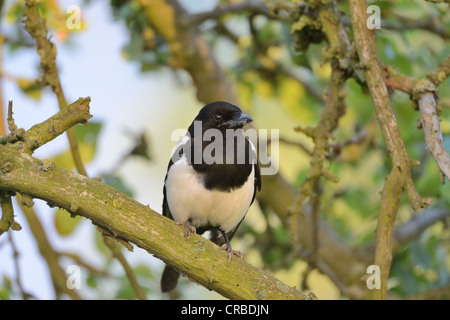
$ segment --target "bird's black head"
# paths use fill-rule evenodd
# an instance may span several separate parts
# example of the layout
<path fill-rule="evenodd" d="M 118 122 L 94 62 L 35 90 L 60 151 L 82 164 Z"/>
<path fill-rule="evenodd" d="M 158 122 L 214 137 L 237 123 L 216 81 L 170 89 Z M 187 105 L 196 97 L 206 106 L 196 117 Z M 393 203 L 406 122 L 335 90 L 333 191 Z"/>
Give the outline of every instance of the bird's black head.
<path fill-rule="evenodd" d="M 241 128 L 246 124 L 252 122 L 253 120 L 249 115 L 243 114 L 240 108 L 234 105 L 224 101 L 216 101 L 206 105 L 202 108 L 197 116 L 193 121 L 201 121 L 202 123 L 203 131 L 212 128 L 216 128 L 220 130 L 232 129 L 236 129 Z"/>

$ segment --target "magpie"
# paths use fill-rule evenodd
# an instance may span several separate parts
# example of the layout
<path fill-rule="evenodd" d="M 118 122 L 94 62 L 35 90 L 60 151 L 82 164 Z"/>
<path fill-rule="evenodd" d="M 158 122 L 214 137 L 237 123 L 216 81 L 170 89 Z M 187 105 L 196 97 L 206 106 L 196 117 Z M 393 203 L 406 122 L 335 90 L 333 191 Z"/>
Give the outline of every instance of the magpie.
<path fill-rule="evenodd" d="M 163 215 L 184 226 L 184 233 L 189 240 L 190 233 L 207 234 L 210 240 L 228 252 L 228 261 L 235 255 L 242 258 L 241 253 L 232 249 L 230 242 L 235 233 L 255 198 L 256 191 L 261 189 L 261 178 L 254 145 L 244 135 L 243 126 L 253 121 L 251 117 L 243 113 L 239 107 L 224 101 L 217 101 L 205 105 L 200 111 L 188 129 L 186 135 L 180 139 L 169 162 L 163 190 Z M 161 280 L 161 288 L 163 292 L 169 292 L 176 287 L 180 273 L 176 268 L 166 264 Z"/>

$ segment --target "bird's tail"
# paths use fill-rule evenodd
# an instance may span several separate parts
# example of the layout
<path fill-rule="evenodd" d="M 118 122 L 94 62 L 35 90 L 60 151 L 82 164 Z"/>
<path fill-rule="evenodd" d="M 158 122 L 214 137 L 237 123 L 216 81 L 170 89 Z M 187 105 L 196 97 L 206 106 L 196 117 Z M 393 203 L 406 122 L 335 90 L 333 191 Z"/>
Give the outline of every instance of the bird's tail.
<path fill-rule="evenodd" d="M 180 272 L 175 268 L 169 265 L 165 265 L 161 280 L 161 288 L 162 292 L 169 292 L 176 288 L 180 274 Z"/>

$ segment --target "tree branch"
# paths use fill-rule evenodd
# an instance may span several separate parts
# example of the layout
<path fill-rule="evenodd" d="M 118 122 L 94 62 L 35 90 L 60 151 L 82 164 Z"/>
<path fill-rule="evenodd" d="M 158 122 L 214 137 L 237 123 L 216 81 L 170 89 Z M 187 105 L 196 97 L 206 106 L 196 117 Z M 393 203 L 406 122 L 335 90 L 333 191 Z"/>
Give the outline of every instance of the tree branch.
<path fill-rule="evenodd" d="M 33 151 L 41 146 L 57 137 L 76 124 L 86 124 L 87 122 L 93 116 L 89 113 L 90 109 L 89 105 L 90 101 L 90 97 L 85 98 L 79 98 L 78 100 L 64 108 L 59 112 L 44 122 L 36 125 L 29 129 L 24 136 L 24 139 L 29 150 Z"/>
<path fill-rule="evenodd" d="M 9 242 L 11 246 L 13 253 L 14 266 L 16 275 L 16 282 L 20 292 L 23 300 L 26 300 L 31 299 L 35 300 L 35 297 L 24 289 L 22 284 L 20 268 L 19 259 L 20 254 L 19 253 L 17 249 L 11 232 L 8 233 Z"/>
<path fill-rule="evenodd" d="M 450 54 L 438 67 L 436 70 L 427 74 L 427 78 L 437 87 L 447 78 L 450 76 Z"/>
<path fill-rule="evenodd" d="M 393 69 L 390 65 L 383 65 L 383 76 L 386 86 L 394 90 L 399 90 L 404 92 L 412 96 L 412 89 L 416 84 L 418 80 L 402 74 Z"/>
<path fill-rule="evenodd" d="M 12 171 L 0 175 L 0 190 L 10 190 L 26 194 L 45 201 L 91 220 L 95 224 L 107 230 L 116 237 L 133 243 L 146 250 L 165 262 L 174 266 L 184 273 L 192 280 L 231 299 L 305 299 L 304 295 L 265 272 L 257 269 L 240 259 L 228 260 L 226 253 L 210 241 L 198 235 L 192 235 L 189 240 L 184 237 L 182 228 L 177 227 L 175 223 L 118 191 L 96 180 L 88 178 L 56 166 L 47 171 L 41 170 L 41 161 L 6 145 L 0 145 L 0 160 L 12 162 Z"/>
<path fill-rule="evenodd" d="M 8 168 L 0 170 L 0 192 L 18 192 L 29 197 L 42 199 L 50 204 L 63 208 L 73 214 L 77 214 L 89 219 L 96 225 L 106 230 L 117 239 L 131 242 L 148 251 L 165 262 L 174 266 L 183 272 L 192 280 L 231 299 L 305 299 L 304 295 L 265 272 L 257 269 L 239 259 L 232 259 L 229 263 L 226 253 L 207 239 L 197 235 L 191 235 L 190 241 L 184 238 L 182 228 L 178 228 L 175 223 L 118 191 L 98 181 L 59 167 L 34 158 L 13 144 L 0 145 L 0 168 Z M 64 114 L 71 115 L 81 113 L 86 117 L 78 117 L 85 120 L 89 109 L 68 106 L 53 117 L 25 132 L 25 136 L 34 137 L 34 132 L 45 131 L 54 126 L 54 118 Z M 50 254 L 51 250 L 40 250 L 50 262 L 49 267 L 55 266 L 55 254 Z M 62 288 L 60 270 L 56 269 L 51 271 L 58 288 Z M 31 225 L 37 225 L 34 214 L 24 206 L 23 208 Z M 40 239 L 44 237 L 42 227 L 34 229 L 35 237 Z M 68 129 L 61 125 L 60 130 Z M 71 121 L 60 121 L 67 124 Z"/>
<path fill-rule="evenodd" d="M 136 276 L 133 270 L 125 258 L 118 243 L 112 238 L 106 235 L 103 235 L 103 239 L 105 243 L 110 249 L 113 255 L 117 259 L 124 269 L 127 277 L 129 280 L 130 284 L 135 292 L 138 299 L 142 300 L 146 300 L 146 295 L 142 288 L 139 284 Z"/>
<path fill-rule="evenodd" d="M 57 295 L 63 293 L 75 300 L 80 300 L 81 298 L 76 291 L 68 288 L 67 283 L 67 275 L 59 263 L 59 255 L 52 246 L 48 240 L 46 233 L 42 225 L 33 208 L 21 205 L 22 212 L 23 212 L 32 233 L 37 242 L 39 251 L 46 262 L 49 269 L 55 290 Z M 22 156 L 28 156 L 24 153 L 21 153 Z M 28 174 L 32 174 L 31 170 Z M 6 148 L 3 145 L 2 148 Z M 21 202 L 20 198 L 18 202 Z"/>
<path fill-rule="evenodd" d="M 375 264 L 381 268 L 381 290 L 374 290 L 374 297 L 378 299 L 385 299 L 387 294 L 387 283 L 392 257 L 392 235 L 397 211 L 402 193 L 406 189 L 413 207 L 416 210 L 427 206 L 431 203 L 431 199 L 422 199 L 415 189 L 411 175 L 411 161 L 399 132 L 396 120 L 391 105 L 388 92 L 382 76 L 383 72 L 378 57 L 372 32 L 366 27 L 367 13 L 367 1 L 355 0 L 350 0 L 349 4 L 356 46 L 360 61 L 364 69 L 364 73 L 371 95 L 375 110 L 389 154 L 393 162 L 392 170 L 386 179 L 382 194 L 377 230 L 377 235 L 375 257 Z"/>
<path fill-rule="evenodd" d="M 12 204 L 11 195 L 9 192 L 5 191 L 0 191 L 0 204 L 2 211 L 2 215 L 0 221 L 0 235 L 9 230 L 10 227 L 13 230 L 21 230 L 21 226 L 14 220 L 14 213 Z M 2 173 L 1 169 L 0 171 L 0 175 Z"/>
<path fill-rule="evenodd" d="M 6 129 L 5 125 L 6 125 L 5 113 L 3 105 L 3 89 L 2 85 L 3 79 L 3 44 L 5 41 L 3 34 L 0 33 L 0 137 L 6 135 Z M 0 1 L 0 15 L 3 8 L 3 3 L 4 2 Z"/>
<path fill-rule="evenodd" d="M 339 110 L 339 106 L 341 102 L 339 96 L 344 80 L 342 72 L 334 66 L 328 92 L 326 105 L 322 112 L 321 117 L 317 125 L 313 130 L 312 138 L 313 138 L 315 144 L 311 158 L 311 166 L 307 176 L 300 189 L 299 194 L 295 200 L 291 208 L 291 212 L 294 216 L 298 215 L 301 210 L 305 200 L 311 197 L 314 198 L 314 189 L 319 178 L 326 175 L 323 163 L 330 150 L 329 140 L 332 132 L 336 127 L 338 119 L 341 113 Z M 292 227 L 298 224 L 292 223 Z M 293 232 L 294 236 L 298 232 Z"/>
<path fill-rule="evenodd" d="M 48 39 L 48 31 L 45 22 L 40 16 L 39 11 L 37 7 L 36 0 L 26 0 L 25 7 L 23 13 L 23 19 L 26 29 L 35 40 L 37 52 L 40 56 L 40 64 L 43 72 L 44 82 L 50 85 L 57 98 L 60 110 L 64 109 L 67 105 L 67 101 L 64 95 L 60 80 L 56 63 L 56 48 L 52 42 Z M 78 172 L 86 176 L 87 176 L 79 151 L 77 142 L 74 131 L 71 127 L 67 132 L 67 135 L 73 160 Z"/>
<path fill-rule="evenodd" d="M 194 84 L 197 89 L 197 100 L 208 103 L 218 100 L 225 100 L 238 105 L 238 99 L 235 91 L 229 81 L 223 81 L 228 78 L 224 71 L 218 66 L 217 62 L 212 56 L 211 50 L 205 39 L 198 34 L 195 28 L 184 22 L 189 20 L 189 13 L 175 0 L 157 0 L 151 1 L 139 0 L 142 9 L 156 31 L 164 37 L 169 46 L 172 57 L 170 63 L 173 68 L 182 68 L 187 70 L 191 76 Z"/>
<path fill-rule="evenodd" d="M 254 13 L 263 15 L 271 19 L 276 19 L 278 20 L 282 18 L 271 13 L 270 9 L 268 7 L 264 2 L 257 0 L 250 0 L 236 3 L 232 3 L 226 6 L 221 7 L 217 7 L 213 10 L 190 15 L 188 20 L 190 24 L 197 25 L 202 23 L 207 20 L 212 19 L 218 20 L 224 15 L 231 13 L 235 13 L 248 11 Z"/>
<path fill-rule="evenodd" d="M 432 155 L 436 162 L 441 172 L 441 174 L 446 176 L 450 181 L 450 157 L 444 146 L 444 142 L 440 123 L 438 106 L 436 100 L 437 94 L 437 90 L 434 85 L 434 84 L 427 80 L 421 80 L 413 87 L 413 99 L 419 108 L 421 125 L 424 131 L 426 145 L 428 150 Z M 444 179 L 441 179 L 443 184 Z"/>
<path fill-rule="evenodd" d="M 423 213 L 414 217 L 407 222 L 397 227 L 394 231 L 393 247 L 393 251 L 397 250 L 397 248 L 404 244 L 409 243 L 413 239 L 417 238 L 426 229 L 438 221 L 444 220 L 450 216 L 450 211 L 446 208 L 432 208 L 430 207 Z"/>

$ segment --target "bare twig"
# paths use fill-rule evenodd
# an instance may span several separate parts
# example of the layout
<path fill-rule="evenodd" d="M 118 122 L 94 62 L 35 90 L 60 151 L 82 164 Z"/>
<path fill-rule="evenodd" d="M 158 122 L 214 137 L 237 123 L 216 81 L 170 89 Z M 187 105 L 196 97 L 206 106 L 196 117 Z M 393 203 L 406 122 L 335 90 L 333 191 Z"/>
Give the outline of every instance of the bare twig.
<path fill-rule="evenodd" d="M 386 86 L 392 89 L 402 91 L 412 96 L 414 87 L 416 86 L 419 80 L 413 78 L 402 74 L 394 69 L 389 65 L 383 65 L 383 75 L 385 82 Z M 435 70 L 427 74 L 427 79 L 433 83 L 435 87 L 438 87 L 445 79 L 449 77 L 450 73 L 450 56 L 448 56 Z"/>
<path fill-rule="evenodd" d="M 439 221 L 445 221 L 445 219 L 449 217 L 450 211 L 446 208 L 438 208 L 430 207 L 425 209 L 423 213 L 414 216 L 408 221 L 397 226 L 393 232 L 392 247 L 392 254 L 398 251 L 402 246 L 407 244 L 422 234 L 425 230 Z M 369 262 L 373 257 L 374 251 L 375 253 L 376 242 L 371 242 L 370 244 L 357 248 L 358 254 L 364 257 L 365 260 Z"/>
<path fill-rule="evenodd" d="M 437 87 L 447 78 L 450 76 L 450 54 L 438 67 L 437 69 L 427 75 L 427 78 Z"/>
<path fill-rule="evenodd" d="M 6 126 L 5 115 L 5 111 L 3 105 L 3 90 L 2 85 L 3 75 L 2 77 L 3 71 L 3 44 L 5 40 L 4 39 L 2 34 L 0 32 L 0 137 L 2 136 L 6 136 L 6 131 L 5 124 Z M 3 6 L 3 2 L 1 2 L 0 5 L 0 14 Z"/>
<path fill-rule="evenodd" d="M 136 276 L 133 270 L 125 258 L 116 240 L 108 236 L 103 235 L 103 239 L 105 243 L 110 249 L 113 255 L 120 263 L 124 269 L 127 277 L 132 287 L 135 292 L 138 299 L 143 300 L 147 300 L 145 293 L 142 288 L 139 284 Z"/>
<path fill-rule="evenodd" d="M 19 260 L 19 253 L 17 249 L 11 232 L 8 233 L 9 240 L 13 253 L 13 257 L 14 265 L 16 276 L 16 281 L 19 288 L 20 294 L 21 292 L 22 299 L 26 300 L 31 299 L 35 299 L 35 297 L 24 289 L 22 284 L 20 271 Z"/>
<path fill-rule="evenodd" d="M 26 206 L 21 205 L 21 209 L 25 216 L 31 231 L 38 245 L 39 251 L 42 256 L 45 260 L 50 271 L 56 294 L 57 295 L 63 293 L 75 300 L 80 300 L 81 298 L 79 294 L 74 290 L 69 289 L 67 285 L 67 279 L 66 272 L 62 268 L 58 261 L 59 255 L 53 248 L 48 239 L 45 231 L 34 209 Z"/>
<path fill-rule="evenodd" d="M 409 243 L 411 240 L 416 238 L 426 229 L 435 223 L 439 221 L 444 220 L 450 216 L 450 211 L 446 208 L 433 208 L 429 207 L 426 211 L 419 215 L 415 216 L 407 222 L 397 227 L 394 232 L 394 236 L 393 249 L 394 251 L 403 244 Z"/>
<path fill-rule="evenodd" d="M 450 297 L 450 284 L 447 285 L 442 287 L 432 288 L 422 293 L 408 297 L 408 299 L 413 300 L 437 300 L 441 299 L 448 300 Z"/>
<path fill-rule="evenodd" d="M 196 87 L 198 100 L 207 103 L 218 100 L 225 100 L 235 104 L 239 104 L 237 94 L 227 76 L 225 72 L 219 67 L 218 63 L 212 54 L 212 51 L 205 39 L 200 36 L 194 25 L 189 25 L 189 23 L 182 23 L 189 21 L 189 13 L 176 0 L 164 1 L 153 1 L 137 0 L 143 12 L 154 28 L 166 41 L 169 46 L 171 55 L 170 66 L 174 68 L 184 68 L 189 72 Z"/>
<path fill-rule="evenodd" d="M 348 139 L 336 143 L 330 144 L 331 150 L 332 148 L 332 153 L 330 153 L 329 158 L 333 158 L 339 155 L 342 151 L 342 149 L 349 145 L 360 144 L 361 144 L 366 140 L 367 134 L 367 130 L 366 128 L 362 128 L 362 129 L 355 133 L 355 135 Z"/>
<path fill-rule="evenodd" d="M 322 29 L 326 36 L 330 45 L 329 51 L 333 52 L 332 67 L 332 73 L 327 94 L 325 107 L 322 112 L 320 120 L 315 128 L 297 128 L 296 130 L 300 131 L 309 136 L 313 139 L 315 146 L 312 152 L 311 167 L 305 180 L 300 189 L 299 194 L 295 200 L 291 208 L 291 212 L 295 214 L 299 212 L 305 200 L 314 193 L 313 191 L 316 181 L 322 176 L 333 181 L 337 181 L 337 178 L 323 168 L 323 163 L 330 151 L 329 139 L 331 138 L 331 134 L 337 126 L 338 120 L 345 111 L 341 91 L 345 82 L 346 76 L 342 69 L 343 61 L 347 56 L 348 52 L 349 41 L 342 25 L 336 17 L 336 4 L 332 1 L 329 6 L 320 6 L 318 14 L 318 18 L 322 25 Z"/>
<path fill-rule="evenodd" d="M 57 137 L 76 124 L 86 124 L 91 117 L 89 104 L 91 99 L 88 97 L 86 98 L 79 98 L 78 100 L 64 108 L 59 112 L 44 122 L 36 125 L 29 129 L 24 136 L 28 149 L 32 152 L 41 146 Z"/>
<path fill-rule="evenodd" d="M 280 17 L 273 14 L 265 3 L 261 1 L 257 0 L 248 0 L 242 2 L 234 3 L 221 7 L 217 7 L 213 10 L 190 15 L 188 20 L 190 24 L 198 25 L 209 19 L 213 19 L 217 20 L 223 16 L 230 13 L 246 12 L 251 12 L 255 14 L 260 14 L 272 19 L 281 20 L 285 18 Z"/>
<path fill-rule="evenodd" d="M 331 136 L 331 132 L 336 128 L 338 119 L 340 115 L 339 109 L 340 99 L 340 93 L 344 81 L 343 74 L 336 66 L 333 72 L 329 86 L 326 104 L 319 121 L 316 127 L 312 130 L 311 135 L 314 141 L 315 146 L 312 152 L 311 166 L 307 176 L 300 189 L 299 194 L 295 200 L 290 210 L 294 216 L 298 214 L 306 200 L 314 194 L 314 186 L 319 178 L 326 175 L 326 171 L 323 166 L 323 163 L 330 150 L 329 140 Z M 296 232 L 297 231 L 292 230 L 294 237 Z M 295 228 L 295 222 L 291 225 Z"/>
<path fill-rule="evenodd" d="M 21 226 L 14 220 L 14 214 L 11 197 L 11 193 L 4 191 L 0 191 L 0 204 L 2 211 L 2 215 L 0 221 L 0 235 L 7 231 L 11 228 L 11 229 L 16 231 L 21 230 Z M 0 167 L 0 173 L 4 172 Z"/>
<path fill-rule="evenodd" d="M 281 143 L 288 145 L 297 147 L 298 148 L 306 154 L 310 156 L 312 155 L 312 151 L 306 145 L 299 141 L 295 141 L 287 139 L 283 137 L 279 137 L 278 142 Z M 270 141 L 269 139 L 268 143 L 272 143 L 271 139 Z"/>
<path fill-rule="evenodd" d="M 58 253 L 60 257 L 66 257 L 72 260 L 78 265 L 84 268 L 90 272 L 90 273 L 99 275 L 103 276 L 107 276 L 109 274 L 104 270 L 102 270 L 97 268 L 83 260 L 79 255 L 74 253 L 68 252 L 60 252 Z"/>
<path fill-rule="evenodd" d="M 12 101 L 9 101 L 8 106 L 7 120 L 8 128 L 11 134 L 15 134 L 17 127 L 15 124 L 14 118 L 13 117 L 13 113 L 12 108 L 13 110 L 13 105 Z"/>
<path fill-rule="evenodd" d="M 421 29 L 437 35 L 444 39 L 450 39 L 450 34 L 440 22 L 438 17 L 432 17 L 427 20 L 422 21 L 416 20 L 411 19 L 411 18 L 399 15 L 395 15 L 396 20 L 400 23 L 393 23 L 390 21 L 382 19 L 381 22 L 381 31 L 387 30 L 400 31 L 407 31 L 415 29 Z M 350 27 L 351 23 L 348 19 L 343 18 L 343 24 Z"/>
<path fill-rule="evenodd" d="M 444 146 L 444 142 L 439 117 L 438 118 L 439 112 L 436 97 L 437 90 L 434 85 L 434 84 L 426 80 L 420 80 L 413 89 L 413 99 L 419 107 L 421 125 L 424 131 L 426 145 L 428 150 L 433 156 L 442 174 L 446 176 L 450 181 L 450 157 Z"/>
<path fill-rule="evenodd" d="M 413 87 L 417 84 L 417 80 L 408 76 L 402 74 L 395 70 L 389 65 L 383 65 L 383 76 L 386 86 L 394 90 L 399 90 L 411 95 Z"/>
<path fill-rule="evenodd" d="M 51 87 L 57 98 L 59 106 L 61 110 L 67 106 L 67 102 L 61 84 L 56 63 L 56 48 L 52 42 L 48 39 L 48 31 L 45 22 L 40 16 L 37 6 L 36 0 L 26 0 L 25 7 L 23 13 L 23 20 L 25 24 L 25 28 L 36 41 L 37 53 L 41 56 L 40 64 L 44 75 L 44 81 Z M 79 151 L 77 142 L 74 131 L 71 127 L 67 132 L 72 157 L 76 168 L 79 173 L 87 176 Z"/>

